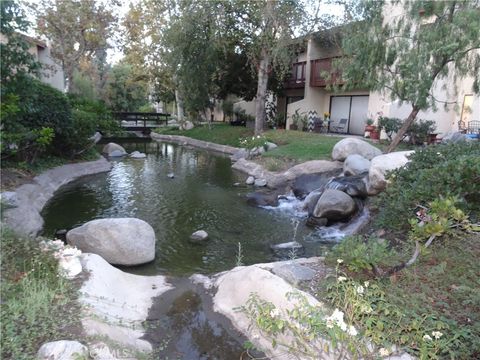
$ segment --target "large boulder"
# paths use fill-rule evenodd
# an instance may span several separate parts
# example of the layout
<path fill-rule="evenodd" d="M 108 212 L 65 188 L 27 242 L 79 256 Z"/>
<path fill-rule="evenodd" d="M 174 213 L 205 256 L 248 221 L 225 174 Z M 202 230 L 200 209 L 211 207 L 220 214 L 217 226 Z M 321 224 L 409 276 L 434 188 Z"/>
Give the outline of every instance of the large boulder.
<path fill-rule="evenodd" d="M 332 177 L 339 175 L 341 170 L 337 169 L 329 172 L 317 174 L 303 174 L 298 177 L 293 181 L 292 186 L 292 190 L 295 196 L 299 198 L 303 198 L 313 191 L 316 190 L 323 190 Z"/>
<path fill-rule="evenodd" d="M 190 130 L 194 128 L 194 126 L 193 122 L 186 120 L 188 121 L 183 122 L 180 127 L 183 130 Z"/>
<path fill-rule="evenodd" d="M 278 206 L 279 203 L 278 194 L 276 193 L 256 192 L 252 192 L 254 193 L 249 193 L 246 195 L 247 203 L 248 205 L 255 206 L 270 206 L 274 207 Z"/>
<path fill-rule="evenodd" d="M 355 138 L 346 138 L 336 143 L 332 151 L 332 160 L 343 161 L 350 155 L 354 154 L 358 154 L 369 160 L 373 159 L 373 158 L 382 154 L 380 150 L 365 141 Z"/>
<path fill-rule="evenodd" d="M 372 160 L 371 165 L 369 172 L 368 179 L 368 191 L 370 195 L 376 194 L 385 189 L 387 182 L 385 176 L 387 172 L 403 167 L 410 160 L 406 157 L 414 152 L 412 151 L 402 151 L 400 152 L 394 152 L 382 155 L 376 157 Z"/>
<path fill-rule="evenodd" d="M 127 155 L 127 153 L 123 147 L 115 143 L 107 143 L 103 148 L 102 153 L 108 156 L 109 157 L 114 157 Z"/>
<path fill-rule="evenodd" d="M 348 176 L 353 175 L 358 175 L 363 173 L 368 172 L 371 164 L 369 160 L 362 156 L 358 154 L 352 154 L 346 157 L 344 162 L 343 169 L 344 175 Z"/>
<path fill-rule="evenodd" d="M 326 189 L 320 197 L 317 203 L 313 212 L 313 216 L 317 218 L 326 218 L 333 221 L 341 220 L 345 219 L 349 217 L 353 214 L 356 209 L 356 205 L 353 199 L 347 194 L 341 191 L 332 189 Z"/>
<path fill-rule="evenodd" d="M 304 174 L 316 174 L 332 172 L 342 168 L 342 164 L 340 162 L 323 160 L 312 160 L 297 165 L 292 167 L 282 174 L 288 180 L 293 180 Z"/>
<path fill-rule="evenodd" d="M 119 265 L 137 265 L 149 262 L 153 260 L 155 256 L 155 234 L 153 229 L 149 224 L 142 220 L 134 218 L 115 218 L 111 219 L 102 219 L 90 221 L 79 227 L 70 230 L 67 234 L 67 242 L 76 247 L 84 252 L 97 254 L 101 256 L 109 263 Z"/>
<path fill-rule="evenodd" d="M 338 190 L 342 191 L 346 193 L 351 196 L 364 198 L 368 196 L 367 183 L 368 173 L 352 176 L 346 176 L 338 177 L 333 179 L 327 184 L 326 188 Z"/>
<path fill-rule="evenodd" d="M 37 359 L 42 360 L 62 360 L 81 359 L 88 358 L 88 348 L 77 341 L 64 340 L 60 340 L 56 341 L 45 343 L 41 346 L 37 353 Z"/>
<path fill-rule="evenodd" d="M 144 325 L 155 298 L 156 298 L 174 287 L 169 284 L 164 276 L 140 276 L 124 272 L 107 263 L 104 259 L 95 254 L 82 254 L 81 260 L 86 280 L 82 283 L 79 300 L 85 311 L 82 317 L 82 326 L 86 336 L 96 339 L 104 339 L 110 343 L 119 345 L 127 350 L 127 354 L 133 354 L 139 351 L 144 352 L 152 352 L 152 345 L 144 339 L 145 331 Z M 102 359 L 112 359 L 106 357 Z"/>

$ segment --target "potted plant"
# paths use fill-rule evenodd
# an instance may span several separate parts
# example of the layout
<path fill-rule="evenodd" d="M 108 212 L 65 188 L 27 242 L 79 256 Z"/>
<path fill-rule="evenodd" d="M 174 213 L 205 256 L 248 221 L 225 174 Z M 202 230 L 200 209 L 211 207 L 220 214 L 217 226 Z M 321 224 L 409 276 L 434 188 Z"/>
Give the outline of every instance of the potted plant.
<path fill-rule="evenodd" d="M 372 124 L 374 123 L 373 119 L 369 118 L 366 121 L 365 132 L 371 132 L 375 130 L 375 126 Z"/>
<path fill-rule="evenodd" d="M 373 126 L 373 129 L 369 131 L 369 133 L 370 139 L 375 140 L 379 140 L 380 138 L 380 131 L 378 127 Z"/>
<path fill-rule="evenodd" d="M 302 115 L 300 120 L 302 125 L 302 131 L 306 132 L 307 130 L 308 132 L 308 119 L 307 115 L 303 114 L 305 115 Z"/>
<path fill-rule="evenodd" d="M 294 114 L 291 116 L 292 122 L 292 124 L 290 124 L 290 130 L 298 130 L 299 123 L 301 122 L 301 117 L 303 116 L 299 113 L 299 109 L 296 109 Z"/>

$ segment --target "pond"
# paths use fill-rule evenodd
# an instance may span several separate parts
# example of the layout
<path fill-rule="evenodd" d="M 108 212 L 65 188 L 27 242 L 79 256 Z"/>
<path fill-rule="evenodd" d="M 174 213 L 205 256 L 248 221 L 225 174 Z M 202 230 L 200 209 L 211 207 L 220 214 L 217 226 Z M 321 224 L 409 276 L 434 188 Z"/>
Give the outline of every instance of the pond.
<path fill-rule="evenodd" d="M 141 274 L 161 274 L 184 276 L 194 273 L 213 273 L 229 269 L 236 266 L 239 242 L 241 246 L 242 263 L 246 265 L 276 260 L 269 245 L 293 241 L 296 222 L 300 221 L 295 239 L 305 245 L 307 256 L 320 255 L 323 247 L 311 239 L 311 229 L 307 228 L 301 220 L 305 214 L 293 213 L 290 209 L 282 207 L 276 210 L 248 206 L 245 196 L 254 189 L 243 184 L 245 175 L 233 171 L 228 157 L 177 145 L 153 142 L 122 144 L 128 152 L 136 150 L 147 153 L 147 158 L 142 160 L 125 158 L 114 162 L 111 172 L 81 178 L 61 188 L 43 210 L 42 214 L 45 221 L 44 234 L 50 236 L 58 229 L 69 229 L 94 219 L 117 217 L 135 217 L 144 220 L 154 228 L 157 238 L 155 262 L 127 270 Z M 201 229 L 208 232 L 209 240 L 203 244 L 194 244 L 188 239 L 193 232 Z M 168 178 L 168 173 L 173 173 L 176 177 Z"/>

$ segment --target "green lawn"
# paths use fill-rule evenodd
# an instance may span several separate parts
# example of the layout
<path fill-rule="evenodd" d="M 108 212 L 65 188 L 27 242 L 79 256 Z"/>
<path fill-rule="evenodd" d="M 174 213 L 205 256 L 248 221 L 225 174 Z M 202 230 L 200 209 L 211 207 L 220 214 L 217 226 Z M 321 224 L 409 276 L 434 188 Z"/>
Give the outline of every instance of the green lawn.
<path fill-rule="evenodd" d="M 334 145 L 342 138 L 341 136 L 325 135 L 296 131 L 274 130 L 269 130 L 264 133 L 268 140 L 280 146 L 262 156 L 269 158 L 280 159 L 291 162 L 299 162 L 317 159 L 329 159 Z M 240 147 L 239 139 L 253 135 L 253 130 L 242 127 L 231 126 L 228 124 L 214 124 L 210 130 L 207 126 L 200 126 L 186 131 L 170 128 L 159 129 L 157 132 L 163 134 L 188 136 L 197 139 L 231 146 Z"/>
<path fill-rule="evenodd" d="M 237 147 L 241 147 L 239 142 L 241 138 L 252 135 L 253 131 L 244 127 L 232 126 L 227 123 L 218 123 L 213 125 L 211 129 L 206 126 L 198 126 L 190 130 L 179 130 L 175 128 L 168 127 L 155 130 L 157 133 L 171 135 L 181 135 L 205 141 L 226 145 Z"/>

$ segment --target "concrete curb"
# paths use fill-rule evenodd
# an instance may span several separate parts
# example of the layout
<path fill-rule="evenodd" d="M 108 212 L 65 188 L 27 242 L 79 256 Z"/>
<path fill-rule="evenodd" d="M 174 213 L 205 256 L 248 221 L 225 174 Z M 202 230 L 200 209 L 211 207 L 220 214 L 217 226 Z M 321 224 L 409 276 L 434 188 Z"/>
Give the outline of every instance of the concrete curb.
<path fill-rule="evenodd" d="M 65 165 L 48 170 L 37 176 L 33 179 L 33 183 L 22 185 L 15 190 L 16 198 L 16 207 L 4 210 L 4 221 L 12 230 L 21 235 L 36 236 L 43 226 L 44 221 L 40 213 L 44 206 L 53 196 L 56 191 L 62 186 L 80 177 L 97 173 L 108 172 L 111 168 L 111 163 L 102 157 L 99 160 Z"/>

